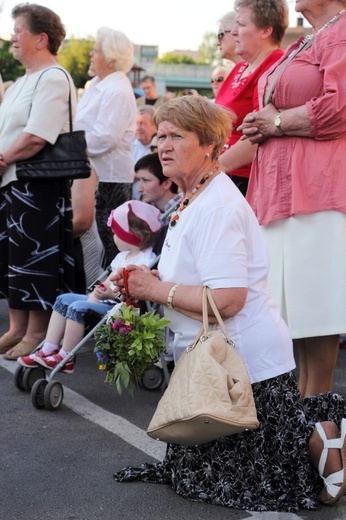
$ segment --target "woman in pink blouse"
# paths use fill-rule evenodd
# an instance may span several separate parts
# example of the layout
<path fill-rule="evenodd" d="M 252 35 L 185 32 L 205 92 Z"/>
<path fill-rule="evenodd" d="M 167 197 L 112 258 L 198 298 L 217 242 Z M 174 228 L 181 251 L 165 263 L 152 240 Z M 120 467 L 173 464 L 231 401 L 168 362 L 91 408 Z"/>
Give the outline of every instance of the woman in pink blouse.
<path fill-rule="evenodd" d="M 298 349 L 300 370 L 299 385 L 302 396 L 314 395 L 332 389 L 334 372 L 339 348 L 339 334 L 346 330 L 346 191 L 345 161 L 346 153 L 346 12 L 346 0 L 296 0 L 296 11 L 301 12 L 312 26 L 312 37 L 301 38 L 288 48 L 283 58 L 263 75 L 259 83 L 259 93 L 262 109 L 247 116 L 241 128 L 245 139 L 260 145 L 252 167 L 247 198 L 254 210 L 261 225 L 269 250 L 271 265 L 269 284 L 272 293 L 280 303 L 283 316 L 287 322 Z"/>

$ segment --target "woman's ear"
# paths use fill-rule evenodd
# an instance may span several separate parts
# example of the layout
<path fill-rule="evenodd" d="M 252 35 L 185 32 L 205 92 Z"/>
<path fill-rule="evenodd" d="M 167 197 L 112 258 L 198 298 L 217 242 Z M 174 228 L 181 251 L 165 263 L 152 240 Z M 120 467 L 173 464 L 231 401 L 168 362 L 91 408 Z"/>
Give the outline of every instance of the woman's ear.
<path fill-rule="evenodd" d="M 165 188 L 164 189 L 167 191 L 169 191 L 171 188 L 172 184 L 172 180 L 170 179 L 166 179 L 166 181 L 165 179 L 161 185 Z"/>
<path fill-rule="evenodd" d="M 116 59 L 112 59 L 112 60 L 108 62 L 108 68 L 115 71 L 117 66 L 117 61 Z"/>
<path fill-rule="evenodd" d="M 37 35 L 37 49 L 40 50 L 48 46 L 49 39 L 47 34 L 45 33 L 41 33 Z"/>
<path fill-rule="evenodd" d="M 269 26 L 268 26 L 261 28 L 262 32 L 262 36 L 261 39 L 266 39 L 271 37 L 273 33 L 273 27 Z"/>

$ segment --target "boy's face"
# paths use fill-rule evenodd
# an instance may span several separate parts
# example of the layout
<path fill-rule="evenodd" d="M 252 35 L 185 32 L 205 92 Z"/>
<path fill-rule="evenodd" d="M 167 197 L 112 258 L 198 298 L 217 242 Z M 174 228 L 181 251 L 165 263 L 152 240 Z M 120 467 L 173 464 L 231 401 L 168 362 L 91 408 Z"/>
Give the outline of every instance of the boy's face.
<path fill-rule="evenodd" d="M 150 203 L 156 205 L 161 199 L 165 194 L 167 190 L 166 185 L 168 181 L 164 181 L 161 185 L 158 178 L 153 174 L 147 170 L 141 169 L 136 173 L 136 177 L 139 181 L 138 186 L 138 191 L 141 195 L 141 199 L 143 202 Z"/>

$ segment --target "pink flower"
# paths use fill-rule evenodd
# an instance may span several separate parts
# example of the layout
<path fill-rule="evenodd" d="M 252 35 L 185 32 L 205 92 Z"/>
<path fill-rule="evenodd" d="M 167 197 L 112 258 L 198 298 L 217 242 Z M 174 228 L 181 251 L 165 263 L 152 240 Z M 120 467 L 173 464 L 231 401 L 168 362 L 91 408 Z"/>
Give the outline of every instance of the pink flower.
<path fill-rule="evenodd" d="M 119 335 L 123 336 L 127 336 L 132 329 L 133 329 L 133 325 L 122 325 L 118 330 Z"/>
<path fill-rule="evenodd" d="M 122 326 L 125 322 L 123 318 L 118 318 L 113 322 L 112 327 L 112 329 L 116 331 Z"/>

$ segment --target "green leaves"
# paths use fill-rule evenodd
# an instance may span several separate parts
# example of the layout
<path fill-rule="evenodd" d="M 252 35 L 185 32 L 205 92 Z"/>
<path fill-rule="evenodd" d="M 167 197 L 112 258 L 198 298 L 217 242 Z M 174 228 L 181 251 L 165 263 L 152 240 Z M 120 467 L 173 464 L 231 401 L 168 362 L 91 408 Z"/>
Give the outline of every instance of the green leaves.
<path fill-rule="evenodd" d="M 167 319 L 154 312 L 138 315 L 138 310 L 132 307 L 128 307 L 124 304 L 116 314 L 98 328 L 95 333 L 96 343 L 94 350 L 97 356 L 99 368 L 106 371 L 106 377 L 105 381 L 116 386 L 117 392 L 121 395 L 124 387 L 132 394 L 135 387 L 139 387 L 139 382 L 145 370 L 158 361 L 161 353 L 165 351 L 165 328 L 171 323 Z"/>

